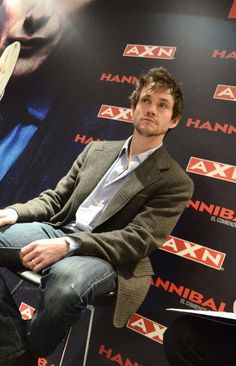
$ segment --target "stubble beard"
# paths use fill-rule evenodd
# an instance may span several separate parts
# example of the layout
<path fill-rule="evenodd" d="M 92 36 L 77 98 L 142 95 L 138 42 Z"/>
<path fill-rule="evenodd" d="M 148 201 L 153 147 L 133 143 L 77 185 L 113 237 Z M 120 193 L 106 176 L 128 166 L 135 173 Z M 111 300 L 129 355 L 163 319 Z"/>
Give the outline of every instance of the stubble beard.
<path fill-rule="evenodd" d="M 143 126 L 138 122 L 137 121 L 133 121 L 133 125 L 136 130 L 141 136 L 148 137 L 154 137 L 162 135 L 163 134 L 159 132 L 161 131 L 158 131 L 158 123 L 155 130 L 147 128 L 148 127 Z"/>

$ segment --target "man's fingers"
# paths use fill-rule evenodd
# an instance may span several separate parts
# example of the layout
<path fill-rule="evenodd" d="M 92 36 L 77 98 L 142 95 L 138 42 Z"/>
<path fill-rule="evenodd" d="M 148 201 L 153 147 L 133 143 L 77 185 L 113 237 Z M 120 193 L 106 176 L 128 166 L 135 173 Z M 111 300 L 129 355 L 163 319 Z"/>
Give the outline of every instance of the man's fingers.
<path fill-rule="evenodd" d="M 33 259 L 28 261 L 22 260 L 22 264 L 26 267 L 33 271 L 33 272 L 37 272 L 41 271 L 44 267 L 42 262 L 38 262 L 34 257 Z"/>
<path fill-rule="evenodd" d="M 36 272 L 37 272 L 63 258 L 68 252 L 68 243 L 62 238 L 57 238 L 53 239 L 40 239 L 32 242 L 23 248 L 22 247 L 20 255 L 23 265 L 25 266 Z"/>
<path fill-rule="evenodd" d="M 10 221 L 12 220 L 10 220 L 7 218 L 3 218 L 1 219 L 0 217 L 0 226 L 4 226 L 5 225 L 13 223 Z"/>
<path fill-rule="evenodd" d="M 18 217 L 18 215 L 16 211 L 10 208 L 8 209 L 6 209 L 0 210 L 0 226 L 2 226 L 8 224 L 13 224 L 17 221 Z"/>
<path fill-rule="evenodd" d="M 35 244 L 31 243 L 22 248 L 20 254 L 21 252 L 21 256 L 22 258 L 33 250 L 35 249 Z"/>
<path fill-rule="evenodd" d="M 28 268 L 32 270 L 34 272 L 39 272 L 43 269 L 47 267 L 51 264 L 53 264 L 49 261 L 45 259 L 42 260 L 37 257 L 35 257 L 28 261 L 22 260 L 23 265 Z"/>
<path fill-rule="evenodd" d="M 31 269 L 33 272 L 37 272 L 41 271 L 44 267 L 43 262 L 38 261 L 36 258 L 33 258 L 30 262 L 29 264 Z"/>
<path fill-rule="evenodd" d="M 4 225 L 5 223 L 5 219 L 0 219 L 0 226 Z"/>

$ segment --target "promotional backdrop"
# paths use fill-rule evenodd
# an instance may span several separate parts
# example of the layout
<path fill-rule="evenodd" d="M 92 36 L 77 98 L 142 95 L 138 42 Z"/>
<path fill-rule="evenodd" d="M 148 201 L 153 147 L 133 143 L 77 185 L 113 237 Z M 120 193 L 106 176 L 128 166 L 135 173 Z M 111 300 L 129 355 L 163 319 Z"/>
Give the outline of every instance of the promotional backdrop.
<path fill-rule="evenodd" d="M 236 213 L 235 187 L 236 179 L 235 139 L 236 127 L 236 50 L 235 46 L 236 28 L 236 1 L 230 0 L 170 0 L 88 0 L 82 9 L 78 0 L 68 2 L 73 9 L 64 8 L 62 12 L 66 17 L 66 22 L 60 23 L 55 34 L 60 36 L 37 69 L 27 67 L 21 74 L 13 76 L 0 105 L 0 206 L 4 207 L 14 202 L 22 202 L 55 185 L 58 179 L 66 173 L 73 161 L 89 142 L 96 140 L 123 140 L 132 134 L 132 124 L 128 97 L 132 92 L 137 76 L 153 67 L 160 66 L 167 68 L 182 85 L 185 99 L 185 110 L 180 125 L 166 137 L 165 144 L 170 154 L 193 179 L 195 186 L 194 194 L 173 232 L 161 248 L 152 255 L 151 259 L 155 274 L 152 279 L 150 290 L 143 304 L 131 318 L 124 329 L 115 329 L 112 325 L 113 306 L 96 308 L 87 366 L 158 366 L 167 366 L 162 344 L 164 331 L 179 314 L 165 310 L 170 307 L 181 307 L 195 309 L 232 311 L 236 296 L 235 265 Z M 89 310 L 85 310 L 80 322 L 74 326 L 63 365 L 74 366 L 81 364 L 87 331 Z M 16 296 L 23 316 L 29 319 L 36 304 L 37 289 L 25 284 Z M 22 29 L 32 34 L 34 29 L 26 15 L 28 11 L 23 0 L 15 0 L 16 6 L 9 14 L 22 20 Z M 12 28 L 4 26 L 10 0 L 3 0 L 0 10 L 0 47 L 4 48 L 4 38 Z M 29 48 L 24 42 L 21 63 L 31 59 L 35 50 L 36 57 L 32 62 L 36 65 L 37 53 L 42 45 Z M 53 356 L 38 361 L 39 366 L 58 366 L 61 349 L 61 344 Z M 17 280 L 9 271 L 3 270 L 11 287 Z M 43 9 L 46 0 L 40 2 Z"/>

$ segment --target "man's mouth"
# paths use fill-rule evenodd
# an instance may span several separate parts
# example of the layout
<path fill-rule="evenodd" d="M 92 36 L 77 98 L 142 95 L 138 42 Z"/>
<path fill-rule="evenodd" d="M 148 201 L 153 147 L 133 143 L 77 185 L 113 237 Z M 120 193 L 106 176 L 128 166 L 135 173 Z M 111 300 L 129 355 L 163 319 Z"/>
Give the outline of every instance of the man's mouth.
<path fill-rule="evenodd" d="M 27 37 L 23 36 L 25 37 L 9 38 L 8 40 L 8 44 L 10 44 L 16 41 L 19 41 L 21 45 L 20 57 L 22 57 L 22 58 L 30 56 L 38 50 L 42 48 L 48 43 L 48 39 L 39 37 Z"/>
<path fill-rule="evenodd" d="M 148 117 L 143 117 L 142 120 L 145 121 L 156 124 L 156 121 Z"/>

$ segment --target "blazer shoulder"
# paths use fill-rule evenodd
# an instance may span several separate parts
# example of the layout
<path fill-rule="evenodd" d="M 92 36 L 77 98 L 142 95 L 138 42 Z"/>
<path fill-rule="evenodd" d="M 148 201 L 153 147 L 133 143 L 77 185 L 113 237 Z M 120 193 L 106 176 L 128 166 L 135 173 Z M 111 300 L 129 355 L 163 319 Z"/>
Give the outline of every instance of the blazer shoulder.
<path fill-rule="evenodd" d="M 121 149 L 125 142 L 125 140 L 113 141 L 109 141 L 105 140 L 107 141 L 94 141 L 89 144 L 90 150 L 100 150 L 113 149 L 111 150 Z"/>

